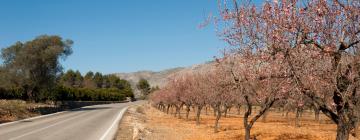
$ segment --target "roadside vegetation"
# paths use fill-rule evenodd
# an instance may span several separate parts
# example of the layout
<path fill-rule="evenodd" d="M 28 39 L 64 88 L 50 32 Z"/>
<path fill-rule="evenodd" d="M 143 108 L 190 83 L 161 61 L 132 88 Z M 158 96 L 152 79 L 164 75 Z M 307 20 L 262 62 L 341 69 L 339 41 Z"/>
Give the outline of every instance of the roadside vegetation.
<path fill-rule="evenodd" d="M 139 98 L 146 99 L 147 99 L 148 95 L 152 92 L 157 91 L 155 90 L 159 90 L 159 87 L 158 86 L 154 87 L 151 87 L 151 86 L 147 80 L 143 78 L 141 78 L 136 85 L 136 88 L 140 91 L 141 95 L 141 97 Z"/>
<path fill-rule="evenodd" d="M 75 101 L 123 101 L 129 98 L 134 98 L 134 96 L 130 83 L 113 75 L 104 75 L 98 72 L 94 73 L 90 71 L 83 76 L 79 71 L 68 70 L 64 74 L 60 61 L 65 60 L 72 52 L 72 47 L 73 41 L 69 40 L 65 40 L 58 36 L 42 35 L 30 41 L 24 42 L 17 42 L 9 47 L 1 49 L 1 58 L 3 62 L 0 66 L 0 120 L 1 122 L 26 118 L 31 116 L 55 112 L 61 110 L 80 106 L 72 106 L 64 107 L 64 102 Z"/>
<path fill-rule="evenodd" d="M 120 101 L 126 99 L 126 97 L 134 98 L 130 83 L 117 77 L 114 75 L 104 75 L 98 72 L 94 73 L 90 71 L 83 77 L 79 71 L 68 70 L 67 72 L 63 73 L 59 60 L 64 59 L 72 53 L 71 45 L 74 43 L 70 40 L 64 40 L 58 36 L 49 36 L 45 35 L 37 37 L 33 40 L 25 42 L 18 42 L 7 48 L 2 49 L 1 54 L 2 61 L 4 61 L 0 68 L 1 85 L 0 83 L 0 99 L 20 99 L 34 102 L 57 101 L 69 100 L 74 101 Z"/>
<path fill-rule="evenodd" d="M 192 71 L 180 73 L 170 78 L 170 82 L 163 88 L 153 93 L 151 99 L 153 106 L 166 113 L 170 110 L 175 110 L 173 116 L 190 120 L 190 110 L 196 110 L 196 124 L 201 125 L 202 112 L 211 108 L 215 117 L 213 121 L 213 131 L 216 133 L 220 131 L 221 120 L 228 115 L 230 110 L 245 107 L 245 111 L 242 115 L 242 123 L 237 123 L 244 132 L 243 138 L 248 140 L 256 137 L 253 132 L 253 127 L 263 127 L 256 124 L 260 118 L 265 118 L 275 110 L 283 110 L 286 115 L 289 110 L 296 110 L 295 126 L 301 127 L 299 120 L 305 110 L 314 110 L 314 123 L 318 123 L 320 112 L 336 125 L 336 140 L 347 140 L 351 135 L 357 137 L 357 131 L 360 115 L 360 106 L 359 102 L 360 96 L 360 55 L 359 51 L 360 43 L 360 3 L 356 1 L 346 1 L 338 0 L 330 1 L 318 0 L 300 1 L 296 0 L 290 1 L 266 1 L 259 7 L 254 6 L 249 2 L 220 0 L 219 5 L 220 10 L 219 18 L 214 18 L 220 30 L 219 35 L 231 46 L 224 51 L 222 57 L 216 59 L 209 69 L 201 71 Z M 185 107 L 185 114 L 180 113 Z"/>

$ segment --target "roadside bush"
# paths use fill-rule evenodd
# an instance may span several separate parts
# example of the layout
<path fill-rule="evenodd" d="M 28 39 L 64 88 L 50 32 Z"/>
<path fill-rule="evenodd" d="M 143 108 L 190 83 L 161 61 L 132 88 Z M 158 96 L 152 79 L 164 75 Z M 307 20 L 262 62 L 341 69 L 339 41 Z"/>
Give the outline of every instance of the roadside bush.
<path fill-rule="evenodd" d="M 12 88 L 8 89 L 0 88 L 0 99 L 25 99 L 26 97 L 26 95 L 23 89 L 21 88 Z"/>
<path fill-rule="evenodd" d="M 126 97 L 130 97 L 133 98 L 134 96 L 132 92 L 132 91 L 125 90 L 121 90 L 117 88 L 101 88 L 97 89 L 81 88 L 72 88 L 60 86 L 57 87 L 49 89 L 42 89 L 36 92 L 38 92 L 38 93 L 36 97 L 36 102 L 55 101 L 121 101 L 126 99 Z M 0 88 L 0 99 L 21 99 L 26 100 L 27 98 L 26 92 L 21 88 L 4 89 Z"/>
<path fill-rule="evenodd" d="M 133 96 L 131 92 L 131 94 L 120 90 L 115 88 L 110 88 L 108 89 L 104 88 L 98 89 L 78 88 L 77 88 L 57 87 L 56 91 L 55 92 L 56 100 L 64 100 L 83 101 L 121 101 L 126 99 L 126 97 L 130 97 Z"/>

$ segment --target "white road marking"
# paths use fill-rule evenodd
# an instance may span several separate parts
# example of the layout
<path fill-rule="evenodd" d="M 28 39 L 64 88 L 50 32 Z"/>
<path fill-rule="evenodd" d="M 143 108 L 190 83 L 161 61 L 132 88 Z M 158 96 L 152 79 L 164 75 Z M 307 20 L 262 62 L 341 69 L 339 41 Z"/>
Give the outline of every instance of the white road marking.
<path fill-rule="evenodd" d="M 102 136 L 100 139 L 101 140 L 105 140 L 111 131 L 115 126 L 117 124 L 118 124 L 119 121 L 123 115 L 126 111 L 129 106 L 126 107 L 120 111 L 118 115 L 115 119 L 112 124 L 106 131 Z M 113 136 L 109 137 L 112 139 Z"/>
<path fill-rule="evenodd" d="M 51 125 L 35 130 L 24 134 L 16 137 L 14 138 L 8 139 L 11 140 L 15 140 L 23 137 L 34 133 L 39 132 L 46 129 L 57 125 L 67 121 L 72 120 L 76 118 L 82 117 L 82 116 L 86 115 L 92 111 L 89 111 L 89 112 L 82 114 L 78 116 L 73 117 L 68 119 L 66 119 L 62 121 L 60 121 Z"/>

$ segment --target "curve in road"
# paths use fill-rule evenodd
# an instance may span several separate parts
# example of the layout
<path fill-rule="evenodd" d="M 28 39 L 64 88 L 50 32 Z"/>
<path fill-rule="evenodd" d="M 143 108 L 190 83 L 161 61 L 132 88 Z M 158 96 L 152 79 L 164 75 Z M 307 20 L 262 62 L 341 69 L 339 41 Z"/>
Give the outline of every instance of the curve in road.
<path fill-rule="evenodd" d="M 129 106 L 143 103 L 141 100 L 136 102 L 113 104 L 109 104 L 90 106 L 74 110 L 38 118 L 20 121 L 6 125 L 0 125 L 0 140 L 109 140 L 113 139 L 114 134 L 115 135 L 118 123 L 124 113 Z"/>

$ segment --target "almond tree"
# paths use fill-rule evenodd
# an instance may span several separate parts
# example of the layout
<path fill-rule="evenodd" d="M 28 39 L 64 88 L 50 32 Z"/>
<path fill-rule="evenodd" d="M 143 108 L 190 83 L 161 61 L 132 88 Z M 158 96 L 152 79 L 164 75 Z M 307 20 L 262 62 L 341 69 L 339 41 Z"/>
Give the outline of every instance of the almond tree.
<path fill-rule="evenodd" d="M 229 78 L 229 74 L 222 72 L 222 70 L 220 67 L 214 66 L 212 70 L 208 73 L 206 79 L 207 77 L 209 92 L 208 96 L 209 98 L 209 103 L 213 108 L 216 115 L 215 123 L 214 132 L 218 132 L 219 125 L 219 121 L 224 110 L 222 110 L 221 106 L 225 104 L 229 99 L 233 98 L 230 93 L 233 88 L 233 86 L 232 82 Z"/>
<path fill-rule="evenodd" d="M 194 100 L 193 102 L 196 107 L 196 125 L 199 125 L 200 123 L 200 117 L 202 109 L 207 105 L 209 99 L 208 97 L 208 93 L 210 92 L 207 78 L 206 78 L 208 73 L 207 72 L 203 72 L 201 73 L 199 72 L 192 75 L 193 78 L 191 83 L 193 84 L 192 88 L 193 94 L 197 96 L 194 96 Z"/>
<path fill-rule="evenodd" d="M 174 116 L 178 115 L 178 118 L 181 118 L 180 111 L 184 104 L 184 103 L 181 99 L 182 94 L 186 87 L 183 86 L 180 80 L 176 78 L 172 78 L 169 82 L 167 89 L 167 92 L 170 104 L 172 104 L 175 108 L 176 110 Z"/>
<path fill-rule="evenodd" d="M 225 63 L 224 72 L 231 74 L 233 82 L 235 86 L 235 90 L 242 98 L 243 104 L 245 105 L 246 109 L 244 116 L 245 139 L 250 139 L 250 131 L 255 122 L 268 111 L 275 101 L 283 97 L 291 90 L 290 85 L 289 79 L 285 77 L 283 72 L 279 66 L 278 56 L 270 59 L 274 61 L 265 61 L 261 62 L 260 60 L 264 59 L 265 56 L 263 54 L 259 55 L 255 55 L 250 52 L 243 51 L 239 54 L 235 54 L 226 56 L 218 63 Z M 262 108 L 255 115 L 254 117 L 250 118 L 253 112 L 252 110 L 254 105 L 258 105 Z"/>
<path fill-rule="evenodd" d="M 282 55 L 282 62 L 283 70 L 296 86 L 296 90 L 307 96 L 318 105 L 322 112 L 337 124 L 337 140 L 349 139 L 349 132 L 354 129 L 359 117 L 358 109 L 359 65 L 357 48 L 359 47 L 360 39 L 360 2 L 357 0 L 310 0 L 306 1 L 296 0 L 284 0 L 280 1 L 266 2 L 260 7 L 251 6 L 234 0 L 229 3 L 227 0 L 221 0 L 219 4 L 221 17 L 223 22 L 223 31 L 221 34 L 224 39 L 232 45 L 242 50 L 249 50 L 253 53 L 260 53 L 267 52 L 270 56 Z M 302 61 L 298 56 L 314 56 Z M 316 79 L 317 83 L 310 85 L 308 79 Z M 296 63 L 298 61 L 303 63 Z"/>
<path fill-rule="evenodd" d="M 198 88 L 195 84 L 196 81 L 194 81 L 193 76 L 194 75 L 190 72 L 186 72 L 182 73 L 179 73 L 177 79 L 178 82 L 177 87 L 181 92 L 180 100 L 183 102 L 186 107 L 186 117 L 187 121 L 189 118 L 189 114 L 191 106 L 193 106 L 194 103 L 196 99 L 197 93 L 195 92 L 194 91 L 195 88 Z"/>

